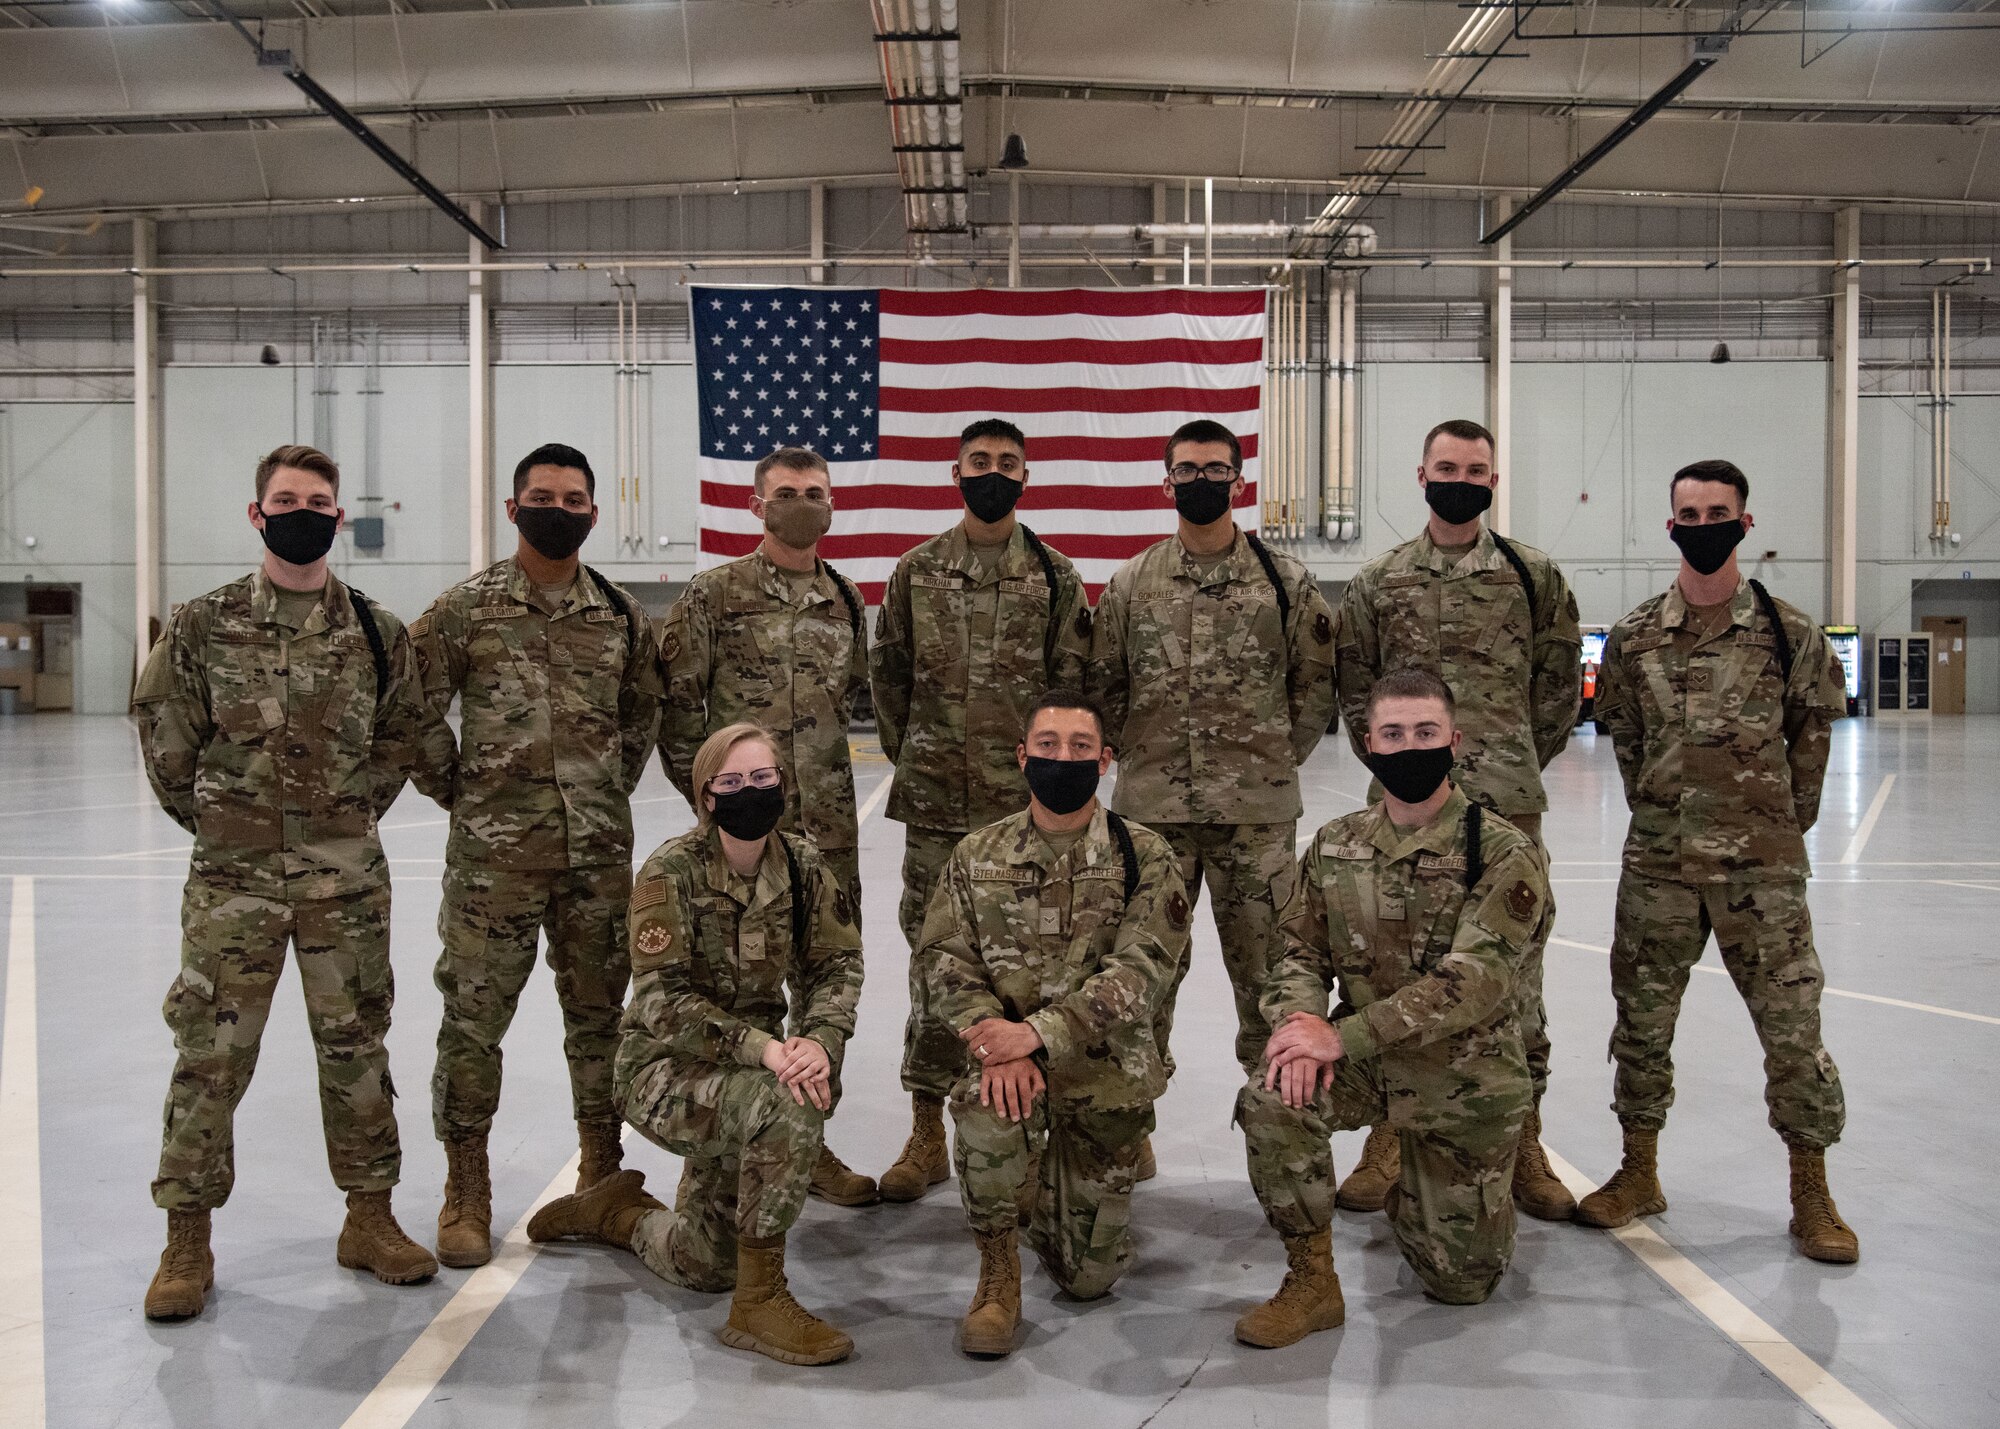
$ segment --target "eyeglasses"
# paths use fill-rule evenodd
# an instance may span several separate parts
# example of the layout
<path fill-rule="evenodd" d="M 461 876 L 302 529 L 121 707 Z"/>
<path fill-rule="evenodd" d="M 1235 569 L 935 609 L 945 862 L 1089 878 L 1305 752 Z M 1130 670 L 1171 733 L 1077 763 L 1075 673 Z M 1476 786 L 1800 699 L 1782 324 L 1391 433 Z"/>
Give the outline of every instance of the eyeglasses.
<path fill-rule="evenodd" d="M 747 785 L 759 789 L 770 789 L 778 787 L 782 781 L 781 771 L 775 767 L 765 767 L 750 771 L 747 775 L 734 773 L 726 773 L 715 776 L 708 781 L 707 790 L 718 795 L 728 795 L 738 793 Z"/>
<path fill-rule="evenodd" d="M 1189 463 L 1179 463 L 1168 468 L 1168 475 L 1173 484 L 1182 485 L 1190 483 L 1199 478 L 1219 483 L 1232 481 L 1239 473 L 1239 468 L 1226 463 L 1213 463 L 1199 467 Z"/>

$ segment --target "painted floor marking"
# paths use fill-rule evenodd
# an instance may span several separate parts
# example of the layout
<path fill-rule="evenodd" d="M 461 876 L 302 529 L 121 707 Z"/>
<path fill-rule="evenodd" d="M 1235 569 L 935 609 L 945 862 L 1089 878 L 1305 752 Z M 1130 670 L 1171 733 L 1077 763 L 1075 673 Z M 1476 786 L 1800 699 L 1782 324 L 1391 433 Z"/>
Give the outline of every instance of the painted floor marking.
<path fill-rule="evenodd" d="M 1858 862 L 1882 812 L 1897 777 L 1894 773 L 1885 775 L 1850 843 L 1841 860 L 1843 864 L 1851 865 Z"/>
<path fill-rule="evenodd" d="M 7 1148 L 0 1160 L 0 1401 L 7 1424 L 38 1429 L 46 1423 L 43 1294 L 42 1213 L 40 1170 L 34 877 L 12 876 L 5 988 L 5 1017 L 0 1039 L 0 1146 Z"/>
<path fill-rule="evenodd" d="M 1757 1362 L 1833 1429 L 1893 1429 L 1892 1423 L 1804 1353 L 1659 1234 L 1645 1220 L 1638 1219 L 1610 1233 L 1665 1284 Z M 1561 1180 L 1579 1198 L 1596 1188 L 1577 1169 L 1551 1150 L 1547 1158 Z"/>
<path fill-rule="evenodd" d="M 1952 1009 L 1940 1006 L 1835 988 L 1827 987 L 1822 990 L 1827 995 L 1986 1024 L 2000 1026 L 2000 1017 Z M 1609 956 L 1610 949 L 1602 947 L 1552 935 L 1548 943 Z M 1723 977 L 1730 976 L 1725 968 L 1697 964 L 1692 971 Z"/>

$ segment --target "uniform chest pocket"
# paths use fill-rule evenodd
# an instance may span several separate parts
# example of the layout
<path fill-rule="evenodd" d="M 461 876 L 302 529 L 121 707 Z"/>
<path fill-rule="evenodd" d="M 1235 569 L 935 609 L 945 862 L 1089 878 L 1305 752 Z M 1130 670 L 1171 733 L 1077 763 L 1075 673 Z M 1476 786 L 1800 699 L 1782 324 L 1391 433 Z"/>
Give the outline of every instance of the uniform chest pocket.
<path fill-rule="evenodd" d="M 971 598 L 961 574 L 915 575 L 910 590 L 910 626 L 919 668 L 928 679 L 942 679 L 950 684 L 957 676 L 956 688 L 962 688 L 968 642 L 968 603 Z"/>
<path fill-rule="evenodd" d="M 692 973 L 696 990 L 726 1007 L 736 996 L 739 984 L 738 920 L 734 904 L 718 897 L 710 899 L 693 899 L 688 905 L 689 916 L 693 920 L 697 955 Z"/>
<path fill-rule="evenodd" d="M 1497 656 L 1522 645 L 1521 634 L 1531 628 L 1533 617 L 1517 575 L 1511 571 L 1488 571 L 1463 584 L 1465 591 L 1463 618 L 1465 627 L 1459 634 L 1469 649 L 1489 656 Z"/>
<path fill-rule="evenodd" d="M 1092 963 L 1110 950 L 1120 924 L 1124 906 L 1124 877 L 1122 868 L 1089 868 L 1073 873 L 1070 883 L 1070 916 L 1069 935 L 1072 961 Z M 1044 890 L 1045 907 L 1049 905 L 1050 890 Z"/>
<path fill-rule="evenodd" d="M 255 743 L 285 726 L 287 719 L 287 695 L 283 649 L 276 643 L 257 636 L 219 633 L 211 637 L 208 664 L 210 715 L 220 736 L 238 743 Z"/>
<path fill-rule="evenodd" d="M 582 619 L 558 622 L 563 629 L 551 628 L 552 656 L 558 641 L 586 702 L 602 711 L 616 711 L 621 688 L 627 641 L 627 627 L 615 611 L 587 611 Z"/>
<path fill-rule="evenodd" d="M 1417 967 L 1424 972 L 1432 971 L 1451 950 L 1465 898 L 1465 869 L 1463 856 L 1458 856 L 1433 862 L 1421 862 L 1411 883 L 1412 948 Z"/>
<path fill-rule="evenodd" d="M 326 698 L 321 721 L 322 726 L 353 752 L 365 749 L 372 733 L 375 706 L 372 664 L 364 670 L 350 658 L 344 668 L 339 671 Z"/>
<path fill-rule="evenodd" d="M 846 674 L 854 644 L 853 631 L 845 604 L 819 604 L 802 611 L 792 626 L 791 659 L 795 677 L 803 674 L 831 697 L 837 698 L 846 686 Z"/>
<path fill-rule="evenodd" d="M 1209 614 L 1213 622 L 1212 638 L 1247 680 L 1264 680 L 1287 665 L 1285 633 L 1274 591 L 1266 581 L 1253 585 L 1234 583 L 1215 596 L 1204 592 L 1210 604 Z"/>
<path fill-rule="evenodd" d="M 1712 678 L 1717 682 L 1716 705 L 1718 719 L 1735 731 L 1739 739 L 1751 747 L 1761 747 L 1776 731 L 1782 719 L 1784 687 L 1773 647 L 1766 643 L 1770 637 L 1740 632 L 1732 643 L 1724 645 L 1710 661 L 1715 668 Z"/>
<path fill-rule="evenodd" d="M 733 679 L 753 688 L 764 689 L 782 680 L 787 663 L 793 623 L 791 612 L 762 603 L 728 606 L 716 631 L 716 665 L 730 670 Z"/>
<path fill-rule="evenodd" d="M 1137 685 L 1148 673 L 1157 674 L 1184 669 L 1187 662 L 1185 648 L 1178 629 L 1185 605 L 1170 599 L 1151 599 L 1136 602 L 1131 606 L 1128 621 L 1127 659 Z"/>
<path fill-rule="evenodd" d="M 1386 670 L 1411 665 L 1429 665 L 1435 658 L 1438 642 L 1436 607 L 1432 578 L 1426 573 L 1418 572 L 1386 577 L 1379 588 L 1375 610 L 1382 667 Z"/>
<path fill-rule="evenodd" d="M 503 610 L 495 615 L 474 611 L 470 624 L 467 646 L 469 672 L 464 694 L 471 696 L 476 691 L 485 696 L 484 703 L 505 711 L 522 702 L 540 698 L 542 682 L 523 648 L 530 632 L 525 612 Z"/>

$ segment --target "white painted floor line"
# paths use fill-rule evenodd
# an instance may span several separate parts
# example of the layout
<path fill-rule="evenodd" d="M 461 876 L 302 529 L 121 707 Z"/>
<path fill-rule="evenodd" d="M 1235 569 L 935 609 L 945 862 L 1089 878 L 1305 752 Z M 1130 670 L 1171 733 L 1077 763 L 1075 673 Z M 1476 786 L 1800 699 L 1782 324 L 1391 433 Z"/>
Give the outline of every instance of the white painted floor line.
<path fill-rule="evenodd" d="M 470 1273 L 457 1292 L 345 1422 L 342 1429 L 401 1429 L 421 1408 L 486 1321 L 516 1285 L 541 1248 L 526 1238 L 527 1222 L 543 1204 L 573 1189 L 580 1159 L 573 1155 L 505 1236 L 491 1261 Z"/>
<path fill-rule="evenodd" d="M 5 1017 L 0 1039 L 0 1143 L 7 1151 L 0 1159 L 0 1407 L 6 1423 L 21 1429 L 40 1429 L 46 1422 L 43 1297 L 42 1216 L 40 1173 L 34 877 L 12 877 L 5 989 Z"/>
<path fill-rule="evenodd" d="M 1610 1233 L 1664 1283 L 1757 1362 L 1832 1429 L 1893 1429 L 1892 1424 L 1662 1237 L 1645 1220 L 1637 1220 Z M 1573 1166 L 1550 1149 L 1548 1159 L 1561 1180 L 1579 1199 L 1596 1187 Z"/>
<path fill-rule="evenodd" d="M 1991 1025 L 2000 1026 L 2000 1017 L 1975 1013 L 1928 1004 L 1830 987 L 1825 987 L 1825 995 L 1867 1002 Z M 1609 956 L 1609 948 L 1552 936 L 1548 943 Z M 1697 964 L 1692 971 L 1723 977 L 1730 976 L 1725 968 Z"/>
<path fill-rule="evenodd" d="M 1881 814 L 1897 777 L 1894 773 L 1885 775 L 1850 843 L 1841 860 L 1842 864 L 1854 864 L 1858 862 Z"/>
<path fill-rule="evenodd" d="M 856 826 L 857 830 L 866 822 L 887 796 L 893 781 L 893 771 L 882 778 L 863 804 L 857 816 Z"/>
<path fill-rule="evenodd" d="M 149 801 L 49 808 L 24 809 L 0 811 L 0 818 L 39 818 L 54 814 L 117 810 L 158 810 L 157 801 Z"/>

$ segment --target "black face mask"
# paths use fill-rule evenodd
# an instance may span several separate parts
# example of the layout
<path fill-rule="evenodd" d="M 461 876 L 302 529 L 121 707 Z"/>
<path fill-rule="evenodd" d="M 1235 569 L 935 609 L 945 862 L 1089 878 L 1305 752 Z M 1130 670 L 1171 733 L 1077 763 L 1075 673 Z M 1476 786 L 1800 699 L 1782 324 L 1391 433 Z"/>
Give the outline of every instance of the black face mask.
<path fill-rule="evenodd" d="M 715 823 L 727 834 L 742 841 L 754 841 L 767 835 L 774 829 L 784 813 L 786 795 L 780 785 L 765 789 L 749 786 L 730 794 L 711 794 L 714 804 L 712 815 Z"/>
<path fill-rule="evenodd" d="M 1362 761 L 1380 781 L 1387 792 L 1405 804 L 1420 804 L 1432 796 L 1448 775 L 1454 763 L 1454 755 L 1450 744 L 1429 748 L 1412 748 L 1389 753 L 1368 752 Z"/>
<path fill-rule="evenodd" d="M 979 520 L 990 524 L 1000 521 L 1012 512 L 1023 490 L 1023 484 L 998 472 L 970 476 L 960 476 L 959 486 L 962 499 L 968 511 Z"/>
<path fill-rule="evenodd" d="M 276 514 L 264 512 L 265 523 L 261 535 L 267 548 L 282 560 L 295 565 L 309 565 L 326 556 L 334 540 L 338 524 L 337 515 L 303 508 Z"/>
<path fill-rule="evenodd" d="M 1426 482 L 1424 493 L 1427 504 L 1447 525 L 1461 525 L 1473 520 L 1490 508 L 1494 492 L 1491 487 L 1471 482 L 1432 479 Z"/>
<path fill-rule="evenodd" d="M 592 528 L 592 516 L 588 513 L 579 513 L 552 506 L 516 506 L 515 524 L 532 549 L 550 561 L 566 560 L 577 552 Z"/>
<path fill-rule="evenodd" d="M 1175 506 L 1180 517 L 1197 526 L 1205 526 L 1223 517 L 1230 509 L 1233 482 L 1220 482 L 1199 478 L 1173 488 Z"/>
<path fill-rule="evenodd" d="M 1034 798 L 1045 808 L 1056 815 L 1068 815 L 1080 810 L 1094 797 L 1100 777 L 1097 759 L 1061 760 L 1029 755 L 1026 760 L 1025 774 Z"/>
<path fill-rule="evenodd" d="M 1703 576 L 1712 575 L 1722 567 L 1747 533 L 1742 521 L 1738 519 L 1701 525 L 1674 524 L 1670 535 L 1690 566 Z"/>

